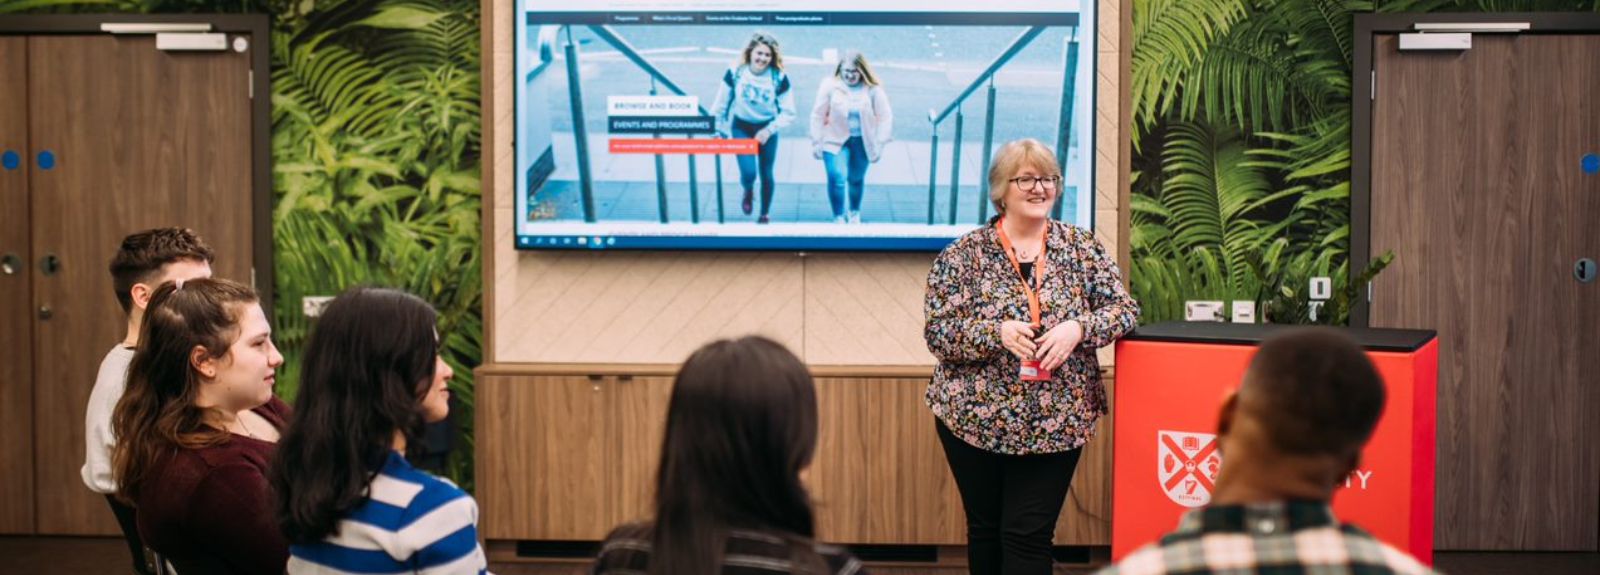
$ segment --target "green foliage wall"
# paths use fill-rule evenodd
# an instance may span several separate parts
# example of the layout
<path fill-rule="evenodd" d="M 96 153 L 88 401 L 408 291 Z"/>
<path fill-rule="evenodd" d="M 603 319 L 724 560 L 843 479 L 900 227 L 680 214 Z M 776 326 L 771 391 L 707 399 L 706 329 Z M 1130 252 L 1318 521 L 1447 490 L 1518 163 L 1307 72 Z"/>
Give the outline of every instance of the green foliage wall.
<path fill-rule="evenodd" d="M 470 490 L 472 483 L 473 368 L 481 361 L 481 316 L 479 3 L 472 0 L 0 0 L 0 12 L 270 13 L 273 18 L 271 40 L 274 195 L 273 225 L 277 302 L 272 314 L 276 342 L 287 358 L 278 392 L 289 400 L 295 395 L 300 352 L 311 326 L 300 310 L 302 296 L 335 294 L 352 285 L 371 284 L 402 288 L 429 300 L 439 311 L 444 356 L 457 373 L 450 386 L 459 406 L 453 415 L 462 428 L 446 471 Z M 192 225 L 204 233 L 203 221 Z"/>
<path fill-rule="evenodd" d="M 1307 323 L 1306 286 L 1312 276 L 1332 276 L 1337 297 L 1319 317 L 1319 323 L 1346 323 L 1349 303 L 1389 258 L 1366 262 L 1349 262 L 1351 95 L 1354 14 L 1363 12 L 1514 11 L 1600 10 L 1596 0 L 1133 0 L 1132 106 L 1134 123 L 1129 280 L 1133 295 L 1142 303 L 1144 323 L 1182 319 L 1184 300 L 1254 300 L 1263 317 L 1278 323 Z M 1359 272 L 1351 282 L 1351 265 Z"/>

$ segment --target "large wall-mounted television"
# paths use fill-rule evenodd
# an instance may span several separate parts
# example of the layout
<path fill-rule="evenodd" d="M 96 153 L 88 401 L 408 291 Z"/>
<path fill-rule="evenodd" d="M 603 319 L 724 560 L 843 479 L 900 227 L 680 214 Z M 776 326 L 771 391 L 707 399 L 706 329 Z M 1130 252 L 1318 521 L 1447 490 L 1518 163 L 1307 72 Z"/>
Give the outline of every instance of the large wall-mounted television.
<path fill-rule="evenodd" d="M 1054 147 L 1064 172 L 1057 218 L 1089 228 L 1093 223 L 1095 8 L 1093 0 L 994 0 L 960 3 L 919 0 L 580 0 L 518 0 L 515 58 L 515 240 L 517 249 L 596 250 L 629 249 L 937 251 L 961 234 L 994 218 L 986 181 L 988 156 L 1004 142 L 1029 136 Z"/>

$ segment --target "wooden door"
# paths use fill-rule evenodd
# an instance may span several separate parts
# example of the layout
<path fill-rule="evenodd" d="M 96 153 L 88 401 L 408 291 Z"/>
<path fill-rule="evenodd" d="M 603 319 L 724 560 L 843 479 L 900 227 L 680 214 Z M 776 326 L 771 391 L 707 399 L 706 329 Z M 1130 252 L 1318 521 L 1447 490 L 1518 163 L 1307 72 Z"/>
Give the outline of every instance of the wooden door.
<path fill-rule="evenodd" d="M 1440 346 L 1436 541 L 1439 549 L 1596 550 L 1600 495 L 1600 378 L 1600 283 L 1579 284 L 1573 270 L 1579 257 L 1600 258 L 1600 175 L 1584 174 L 1579 159 L 1600 150 L 1600 35 L 1476 35 L 1466 52 L 1398 52 L 1396 36 L 1377 36 L 1374 48 L 1376 89 L 1372 125 L 1372 253 L 1394 250 L 1395 262 L 1374 281 L 1371 326 L 1438 329 Z"/>
<path fill-rule="evenodd" d="M 33 308 L 50 308 L 49 318 L 35 316 L 35 430 L 37 505 L 40 534 L 119 534 L 103 498 L 89 491 L 80 480 L 85 407 L 102 355 L 125 335 L 121 309 L 115 301 L 107 265 L 125 234 L 161 225 L 194 228 L 216 251 L 215 275 L 250 283 L 252 254 L 250 55 L 236 52 L 169 53 L 156 50 L 153 37 L 65 36 L 28 37 L 29 134 L 31 155 L 49 154 L 54 165 L 35 163 L 31 175 L 32 263 L 54 256 L 60 267 L 55 273 L 34 273 Z"/>
<path fill-rule="evenodd" d="M 28 109 L 26 81 L 0 82 L 0 234 L 0 259 L 4 260 L 4 269 L 0 269 L 0 348 L 6 356 L 0 363 L 0 534 L 28 534 L 34 530 L 33 459 L 33 377 L 32 373 L 33 317 L 30 292 L 31 273 L 28 225 Z M 0 78 L 25 78 L 27 63 L 25 38 L 0 37 Z"/>

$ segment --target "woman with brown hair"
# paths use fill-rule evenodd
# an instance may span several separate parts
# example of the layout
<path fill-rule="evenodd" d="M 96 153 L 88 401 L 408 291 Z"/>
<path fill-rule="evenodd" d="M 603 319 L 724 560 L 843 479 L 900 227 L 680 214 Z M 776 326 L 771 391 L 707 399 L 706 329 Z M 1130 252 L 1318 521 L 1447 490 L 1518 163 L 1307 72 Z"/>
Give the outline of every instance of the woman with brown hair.
<path fill-rule="evenodd" d="M 229 574 L 283 574 L 288 555 L 286 542 L 274 524 L 265 473 L 290 410 L 273 392 L 275 373 L 284 360 L 271 341 L 269 324 L 253 289 L 235 282 L 217 279 L 193 279 L 183 283 L 163 283 L 149 300 L 138 348 L 130 364 L 126 392 L 113 411 L 113 428 L 118 439 L 111 458 L 119 483 L 118 497 L 138 508 L 138 531 L 148 546 L 174 565 L 182 575 Z"/>
<path fill-rule="evenodd" d="M 818 431 L 816 391 L 807 367 L 781 344 L 755 336 L 714 342 L 697 350 L 678 371 L 671 396 L 656 485 L 656 512 L 653 522 L 619 527 L 606 539 L 594 570 L 595 574 L 624 573 L 746 575 L 800 573 L 862 574 L 861 563 L 841 548 L 814 543 L 814 516 L 810 498 L 799 476 L 815 452 Z"/>

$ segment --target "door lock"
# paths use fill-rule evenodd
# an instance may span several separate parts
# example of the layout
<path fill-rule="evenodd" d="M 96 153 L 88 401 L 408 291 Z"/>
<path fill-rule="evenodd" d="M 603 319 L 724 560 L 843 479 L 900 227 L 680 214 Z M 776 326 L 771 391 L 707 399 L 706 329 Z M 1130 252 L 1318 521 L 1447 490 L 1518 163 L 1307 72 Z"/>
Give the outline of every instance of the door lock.
<path fill-rule="evenodd" d="M 61 260 L 54 254 L 48 254 L 40 260 L 40 265 L 41 271 L 46 275 L 54 275 L 61 269 Z"/>
<path fill-rule="evenodd" d="M 1581 283 L 1592 283 L 1600 273 L 1600 267 L 1593 259 L 1587 258 L 1581 258 L 1575 263 L 1573 271 L 1574 277 Z"/>
<path fill-rule="evenodd" d="M 2 257 L 0 257 L 0 274 L 7 275 L 14 275 L 18 273 L 22 270 L 23 264 L 22 260 L 16 255 L 11 253 L 7 253 Z"/>

